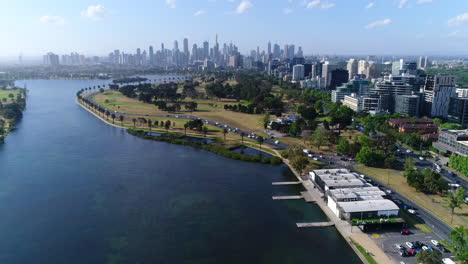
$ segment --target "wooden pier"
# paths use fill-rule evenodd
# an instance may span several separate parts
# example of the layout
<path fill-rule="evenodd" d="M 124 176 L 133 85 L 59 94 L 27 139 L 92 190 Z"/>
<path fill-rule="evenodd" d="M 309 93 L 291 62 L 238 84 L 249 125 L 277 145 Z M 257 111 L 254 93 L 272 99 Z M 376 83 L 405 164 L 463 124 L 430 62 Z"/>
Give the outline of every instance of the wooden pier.
<path fill-rule="evenodd" d="M 290 182 L 273 182 L 272 185 L 297 185 L 303 183 L 299 181 L 292 181 Z"/>
<path fill-rule="evenodd" d="M 272 199 L 275 200 L 294 200 L 303 199 L 303 196 L 301 195 L 298 195 L 294 196 L 273 196 Z"/>
<path fill-rule="evenodd" d="M 316 222 L 312 223 L 298 223 L 296 224 L 298 228 L 315 227 L 327 227 L 334 226 L 334 222 Z"/>

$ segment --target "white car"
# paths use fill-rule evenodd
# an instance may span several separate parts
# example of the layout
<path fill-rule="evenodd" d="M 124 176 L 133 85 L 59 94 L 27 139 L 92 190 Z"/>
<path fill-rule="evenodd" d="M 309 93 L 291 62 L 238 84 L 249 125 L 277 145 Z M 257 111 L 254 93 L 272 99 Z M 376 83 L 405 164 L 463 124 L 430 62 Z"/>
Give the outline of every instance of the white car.
<path fill-rule="evenodd" d="M 280 143 L 280 142 L 278 140 L 273 143 L 278 144 Z"/>
<path fill-rule="evenodd" d="M 407 148 L 406 153 L 412 153 L 412 150 L 408 149 Z"/>
<path fill-rule="evenodd" d="M 436 246 L 440 245 L 438 241 L 436 240 L 431 240 L 431 243 L 435 246 Z"/>
<path fill-rule="evenodd" d="M 313 155 L 311 154 L 306 155 L 310 158 L 313 158 Z"/>
<path fill-rule="evenodd" d="M 416 211 L 413 209 L 408 209 L 408 211 L 409 213 L 414 215 L 415 213 L 416 215 Z"/>
<path fill-rule="evenodd" d="M 364 174 L 360 174 L 359 176 L 360 178 L 365 179 L 365 175 Z"/>
<path fill-rule="evenodd" d="M 400 250 L 403 249 L 403 246 L 398 244 L 395 244 L 395 247 Z"/>
<path fill-rule="evenodd" d="M 314 161 L 318 161 L 318 158 L 314 157 L 313 159 Z"/>
<path fill-rule="evenodd" d="M 430 249 L 426 246 L 422 246 L 422 250 L 428 250 Z"/>
<path fill-rule="evenodd" d="M 421 157 L 420 155 L 419 160 L 424 161 L 424 157 Z"/>
<path fill-rule="evenodd" d="M 408 246 L 408 248 L 412 249 L 414 247 L 413 243 L 409 242 L 404 243 Z"/>

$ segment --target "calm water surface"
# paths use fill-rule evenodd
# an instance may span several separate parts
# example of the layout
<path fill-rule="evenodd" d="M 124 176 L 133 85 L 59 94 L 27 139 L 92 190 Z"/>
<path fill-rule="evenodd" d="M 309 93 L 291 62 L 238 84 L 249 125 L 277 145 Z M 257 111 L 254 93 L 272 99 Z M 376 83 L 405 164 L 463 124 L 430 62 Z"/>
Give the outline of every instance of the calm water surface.
<path fill-rule="evenodd" d="M 334 228 L 314 229 L 297 229 L 295 222 L 326 220 L 324 214 L 314 205 L 299 201 L 273 201 L 270 196 L 281 194 L 299 194 L 300 186 L 272 186 L 270 182 L 293 180 L 288 168 L 234 161 L 200 150 L 159 142 L 146 141 L 129 135 L 123 130 L 106 125 L 74 103 L 75 93 L 79 88 L 106 83 L 106 81 L 84 81 L 39 80 L 26 82 L 30 91 L 24 118 L 0 149 L 0 263 L 15 264 L 70 264 L 133 263 L 137 264 L 172 263 L 279 263 L 361 263 Z"/>

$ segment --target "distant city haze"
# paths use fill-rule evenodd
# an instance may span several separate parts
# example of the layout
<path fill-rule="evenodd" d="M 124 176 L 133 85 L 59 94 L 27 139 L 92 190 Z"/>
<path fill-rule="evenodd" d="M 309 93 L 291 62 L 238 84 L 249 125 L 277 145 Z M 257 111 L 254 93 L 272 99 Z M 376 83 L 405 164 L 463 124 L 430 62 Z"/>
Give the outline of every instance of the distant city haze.
<path fill-rule="evenodd" d="M 188 38 L 190 49 L 194 43 L 201 45 L 205 40 L 214 46 L 216 33 L 220 43 L 234 43 L 242 54 L 247 54 L 258 47 L 266 51 L 268 42 L 277 43 L 282 47 L 287 44 L 294 44 L 302 47 L 304 55 L 329 54 L 371 54 L 392 55 L 396 54 L 457 55 L 466 55 L 468 43 L 468 1 L 464 0 L 355 0 L 280 0 L 276 1 L 258 0 L 165 0 L 113 1 L 109 0 L 93 1 L 65 1 L 53 0 L 37 1 L 17 0 L 2 4 L 0 10 L 0 23 L 2 27 L 2 41 L 0 45 L 0 59 L 10 60 L 22 55 L 23 59 L 40 60 L 41 56 L 49 51 L 59 54 L 76 52 L 90 56 L 105 56 L 117 48 L 123 52 L 133 52 L 138 48 L 145 49 L 149 46 L 159 47 L 162 43 L 171 48 L 176 39 L 182 48 L 183 38 Z"/>

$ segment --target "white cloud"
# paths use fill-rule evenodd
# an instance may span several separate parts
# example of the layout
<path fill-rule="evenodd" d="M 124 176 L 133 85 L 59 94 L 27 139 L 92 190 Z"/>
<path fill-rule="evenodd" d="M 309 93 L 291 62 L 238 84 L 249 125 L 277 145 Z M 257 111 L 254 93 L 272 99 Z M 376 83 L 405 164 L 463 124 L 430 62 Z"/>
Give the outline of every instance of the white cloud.
<path fill-rule="evenodd" d="M 450 19 L 449 18 L 448 25 L 451 26 L 457 26 L 465 23 L 468 22 L 468 13 L 464 13 L 464 14 L 459 15 Z"/>
<path fill-rule="evenodd" d="M 293 9 L 291 8 L 284 8 L 283 11 L 284 14 L 289 14 L 293 12 Z"/>
<path fill-rule="evenodd" d="M 195 15 L 193 16 L 198 16 L 206 14 L 206 11 L 204 10 L 199 10 L 193 14 Z"/>
<path fill-rule="evenodd" d="M 64 18 L 59 16 L 53 16 L 45 15 L 39 18 L 40 22 L 45 23 L 59 25 L 63 25 L 65 22 Z"/>
<path fill-rule="evenodd" d="M 389 20 L 387 17 L 387 19 L 376 21 L 373 22 L 365 26 L 366 29 L 372 29 L 378 27 L 384 26 L 390 24 L 392 22 L 390 18 Z"/>
<path fill-rule="evenodd" d="M 408 0 L 400 0 L 398 6 L 398 8 L 403 8 L 407 6 L 408 2 Z"/>
<path fill-rule="evenodd" d="M 373 2 L 368 3 L 365 7 L 367 9 L 373 8 L 372 7 L 376 4 Z"/>
<path fill-rule="evenodd" d="M 417 0 L 417 2 L 415 3 L 420 4 L 431 3 L 434 1 L 432 0 Z"/>
<path fill-rule="evenodd" d="M 235 13 L 240 14 L 242 14 L 246 12 L 253 7 L 253 5 L 250 1 L 246 0 L 243 0 L 236 9 Z"/>
<path fill-rule="evenodd" d="M 457 31 L 453 31 L 448 34 L 448 37 L 455 37 L 459 36 L 460 32 L 459 30 L 455 30 Z"/>
<path fill-rule="evenodd" d="M 325 2 L 327 3 L 323 3 L 321 6 L 322 9 L 327 9 L 331 8 L 335 6 L 335 3 Z"/>
<path fill-rule="evenodd" d="M 88 6 L 88 8 L 84 11 L 83 11 L 82 15 L 90 19 L 95 20 L 100 20 L 104 18 L 107 15 L 107 11 L 105 7 L 101 5 L 96 5 L 92 6 Z"/>
<path fill-rule="evenodd" d="M 176 8 L 176 0 L 165 0 L 166 4 L 167 5 L 171 8 Z"/>
<path fill-rule="evenodd" d="M 309 8 L 313 8 L 319 5 L 320 4 L 320 0 L 314 0 L 312 1 L 308 3 L 307 3 L 306 7 Z"/>

